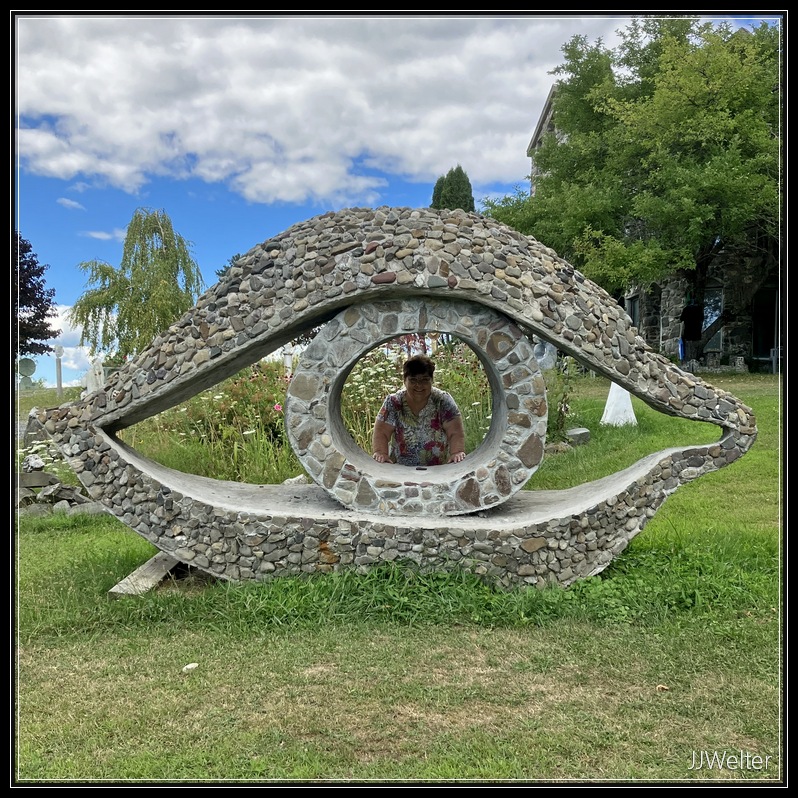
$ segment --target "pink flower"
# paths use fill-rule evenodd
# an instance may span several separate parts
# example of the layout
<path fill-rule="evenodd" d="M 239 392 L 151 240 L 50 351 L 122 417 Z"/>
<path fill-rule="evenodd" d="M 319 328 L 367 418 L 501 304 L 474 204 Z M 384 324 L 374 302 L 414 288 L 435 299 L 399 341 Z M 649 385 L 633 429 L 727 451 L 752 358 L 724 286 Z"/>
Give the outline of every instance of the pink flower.
<path fill-rule="evenodd" d="M 282 405 L 279 403 L 275 403 L 273 407 L 273 409 L 277 412 L 281 412 L 282 410 Z"/>

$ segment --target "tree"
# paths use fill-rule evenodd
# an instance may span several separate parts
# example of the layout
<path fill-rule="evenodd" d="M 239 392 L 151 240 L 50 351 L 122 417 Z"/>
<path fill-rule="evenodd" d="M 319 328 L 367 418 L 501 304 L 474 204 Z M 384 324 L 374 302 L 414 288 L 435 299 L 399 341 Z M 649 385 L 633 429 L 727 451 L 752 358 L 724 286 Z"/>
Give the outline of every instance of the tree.
<path fill-rule="evenodd" d="M 165 211 L 140 208 L 135 211 L 126 233 L 121 264 L 118 269 L 103 261 L 94 260 L 81 263 L 77 266 L 88 275 L 88 289 L 77 301 L 69 313 L 70 322 L 82 328 L 80 344 L 89 346 L 92 355 L 102 350 L 124 358 L 135 354 L 148 346 L 155 337 L 195 304 L 204 286 L 199 268 L 190 253 L 190 244 L 174 231 L 171 221 Z"/>
<path fill-rule="evenodd" d="M 217 269 L 215 273 L 217 278 L 221 280 L 222 278 L 226 276 L 229 271 L 242 256 L 239 252 L 235 255 L 230 257 L 226 265 L 218 269 Z"/>
<path fill-rule="evenodd" d="M 56 290 L 46 288 L 43 276 L 49 265 L 39 263 L 30 243 L 15 230 L 13 236 L 14 261 L 17 265 L 16 274 L 15 308 L 17 320 L 17 355 L 44 354 L 51 352 L 52 347 L 43 342 L 60 336 L 60 330 L 53 330 L 50 326 L 49 320 L 57 316 L 53 301 Z"/>
<path fill-rule="evenodd" d="M 553 119 L 558 132 L 546 136 L 534 157 L 538 170 L 533 198 L 519 191 L 497 202 L 484 202 L 487 213 L 525 233 L 536 236 L 610 292 L 636 284 L 645 286 L 675 273 L 685 278 L 702 311 L 709 267 L 721 254 L 735 253 L 760 260 L 759 277 L 729 298 L 722 315 L 703 333 L 700 349 L 723 326 L 748 307 L 753 294 L 778 265 L 778 230 L 780 214 L 779 133 L 781 47 L 778 28 L 764 24 L 750 32 L 700 22 L 695 18 L 641 18 L 619 33 L 622 43 L 613 51 L 575 36 L 562 48 L 566 62 L 553 71 L 559 78 L 553 101 Z"/>
<path fill-rule="evenodd" d="M 446 177 L 442 174 L 437 180 L 433 189 L 431 203 L 430 207 L 434 209 L 440 209 L 444 206 L 441 205 L 441 199 Z"/>
<path fill-rule="evenodd" d="M 470 179 L 459 164 L 445 175 L 438 178 L 434 187 L 432 196 L 431 207 L 435 209 L 460 209 L 471 212 L 475 211 L 475 206 Z"/>

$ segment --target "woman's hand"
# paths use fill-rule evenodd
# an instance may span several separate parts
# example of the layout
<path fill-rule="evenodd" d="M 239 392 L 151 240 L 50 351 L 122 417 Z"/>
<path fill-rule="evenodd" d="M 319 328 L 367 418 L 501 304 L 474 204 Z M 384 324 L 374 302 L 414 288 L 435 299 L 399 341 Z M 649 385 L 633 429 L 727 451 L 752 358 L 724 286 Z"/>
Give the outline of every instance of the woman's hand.
<path fill-rule="evenodd" d="M 391 437 L 394 435 L 394 427 L 390 425 L 378 418 L 375 422 L 372 438 L 372 458 L 379 463 L 385 463 L 390 462 L 389 454 Z"/>
<path fill-rule="evenodd" d="M 450 454 L 448 463 L 458 463 L 465 459 L 465 433 L 461 416 L 457 415 L 456 417 L 444 423 L 443 427 L 447 437 L 447 441 Z"/>

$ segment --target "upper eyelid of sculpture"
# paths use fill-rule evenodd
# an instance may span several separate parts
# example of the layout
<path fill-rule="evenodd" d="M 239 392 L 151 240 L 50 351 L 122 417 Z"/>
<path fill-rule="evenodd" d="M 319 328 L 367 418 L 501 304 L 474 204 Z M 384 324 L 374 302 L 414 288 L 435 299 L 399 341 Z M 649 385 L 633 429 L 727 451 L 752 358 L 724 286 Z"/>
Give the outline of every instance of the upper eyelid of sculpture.
<path fill-rule="evenodd" d="M 634 330 L 628 317 L 609 295 L 544 246 L 488 218 L 452 211 L 444 222 L 438 212 L 405 209 L 343 210 L 325 224 L 325 217 L 314 218 L 251 250 L 175 324 L 112 377 L 104 390 L 81 403 L 91 412 L 91 422 L 111 431 L 134 424 L 215 385 L 306 331 L 333 317 L 342 307 L 396 294 L 466 299 L 491 307 L 585 365 L 622 386 L 661 412 L 713 423 L 746 436 L 757 434 L 753 414 L 739 400 L 684 372 L 661 355 L 655 354 Z M 447 229 L 463 233 L 491 256 L 489 269 L 460 264 L 457 255 L 446 257 L 440 243 Z"/>

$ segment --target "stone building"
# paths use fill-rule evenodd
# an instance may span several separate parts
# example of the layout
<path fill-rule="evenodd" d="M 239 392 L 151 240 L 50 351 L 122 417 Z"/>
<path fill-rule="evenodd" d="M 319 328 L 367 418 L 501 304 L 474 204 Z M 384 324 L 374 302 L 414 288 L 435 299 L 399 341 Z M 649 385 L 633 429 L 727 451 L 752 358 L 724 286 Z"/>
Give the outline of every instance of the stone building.
<path fill-rule="evenodd" d="M 742 356 L 751 371 L 777 371 L 780 367 L 779 275 L 777 269 L 772 269 L 751 299 L 738 308 L 733 322 L 723 326 L 705 346 L 702 366 L 725 365 Z M 668 357 L 678 357 L 681 325 L 680 316 L 688 301 L 690 282 L 675 273 L 667 279 L 647 286 L 628 286 L 623 296 L 624 308 L 645 341 L 655 350 Z M 717 257 L 709 270 L 705 296 L 704 329 L 717 319 L 726 303 L 733 302 L 735 293 L 742 287 L 761 278 L 762 259 L 729 254 Z M 530 159 L 530 194 L 534 197 L 536 180 L 541 173 L 535 162 L 535 155 L 546 134 L 558 135 L 553 116 L 552 100 L 556 89 L 555 83 L 549 92 L 527 148 L 527 155 Z"/>

